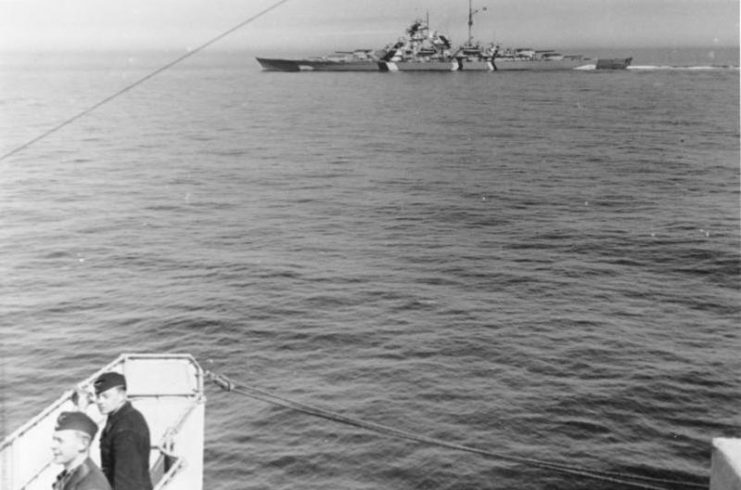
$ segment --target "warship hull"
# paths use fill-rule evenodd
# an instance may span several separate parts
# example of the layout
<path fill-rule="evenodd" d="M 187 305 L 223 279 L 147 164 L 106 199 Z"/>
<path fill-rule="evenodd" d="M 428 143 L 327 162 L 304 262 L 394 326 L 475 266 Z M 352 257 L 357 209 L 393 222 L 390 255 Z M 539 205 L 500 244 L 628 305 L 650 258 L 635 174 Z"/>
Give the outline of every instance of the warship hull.
<path fill-rule="evenodd" d="M 423 72 L 432 71 L 440 72 L 463 71 L 545 71 L 568 70 L 588 65 L 595 65 L 595 60 L 584 58 L 577 59 L 561 60 L 520 60 L 498 59 L 493 63 L 489 60 L 460 60 L 425 62 L 379 62 L 379 67 L 382 72 L 413 71 Z"/>
<path fill-rule="evenodd" d="M 583 67 L 593 68 L 600 70 L 612 70 L 625 69 L 631 64 L 632 58 L 598 59 L 583 57 L 573 57 L 571 58 L 555 60 L 551 59 L 538 60 L 503 58 L 498 58 L 493 62 L 489 59 L 479 59 L 475 60 L 459 59 L 447 61 L 440 61 L 420 62 L 416 61 L 400 62 L 389 62 L 383 61 L 378 63 L 379 71 L 386 72 L 408 71 L 425 72 L 480 71 L 490 72 L 495 71 L 556 71 L 571 70 Z"/>
<path fill-rule="evenodd" d="M 259 58 L 256 59 L 265 71 L 297 72 L 306 71 L 340 72 L 361 71 L 371 71 L 375 72 L 379 71 L 377 62 L 369 60 L 357 61 L 336 61 L 328 60 L 294 59 Z"/>
<path fill-rule="evenodd" d="M 395 72 L 399 71 L 424 72 L 481 71 L 548 71 L 569 70 L 581 67 L 592 66 L 599 70 L 614 70 L 625 69 L 631 64 L 632 58 L 593 59 L 589 58 L 555 60 L 525 60 L 502 58 L 497 58 L 493 63 L 489 60 L 458 60 L 421 62 L 423 61 L 404 61 L 400 62 L 382 61 L 354 61 L 348 62 L 321 60 L 256 58 L 265 71 L 297 72 L 306 71 L 342 72 L 358 71 L 371 72 Z"/>
<path fill-rule="evenodd" d="M 383 72 L 450 72 L 459 70 L 458 63 L 454 60 L 449 61 L 401 61 L 399 62 L 385 61 L 378 62 L 378 69 Z"/>
<path fill-rule="evenodd" d="M 494 71 L 547 71 L 570 70 L 584 66 L 590 65 L 594 65 L 595 60 L 588 58 L 579 58 L 555 60 L 536 60 L 497 58 L 493 63 L 493 67 Z"/>
<path fill-rule="evenodd" d="M 585 67 L 593 67 L 599 70 L 615 70 L 626 69 L 632 63 L 632 58 L 623 58 L 595 59 L 583 57 L 578 59 L 548 60 L 528 60 L 506 59 L 498 58 L 493 63 L 489 60 L 458 60 L 459 71 L 546 71 L 569 70 Z"/>

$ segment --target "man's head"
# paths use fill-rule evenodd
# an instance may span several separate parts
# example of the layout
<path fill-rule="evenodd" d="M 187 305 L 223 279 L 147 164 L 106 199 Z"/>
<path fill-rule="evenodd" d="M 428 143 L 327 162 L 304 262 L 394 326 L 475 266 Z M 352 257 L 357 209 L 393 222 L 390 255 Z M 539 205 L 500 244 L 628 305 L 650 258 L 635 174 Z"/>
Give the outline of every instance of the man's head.
<path fill-rule="evenodd" d="M 95 422 L 82 412 L 62 412 L 58 417 L 52 440 L 52 449 L 54 462 L 69 467 L 84 460 L 87 456 L 90 444 L 96 433 L 98 428 Z"/>
<path fill-rule="evenodd" d="M 102 414 L 107 415 L 115 411 L 125 403 L 126 399 L 126 381 L 124 376 L 119 373 L 113 372 L 106 372 L 99 376 L 93 383 L 97 399 L 96 402 L 99 409 Z"/>

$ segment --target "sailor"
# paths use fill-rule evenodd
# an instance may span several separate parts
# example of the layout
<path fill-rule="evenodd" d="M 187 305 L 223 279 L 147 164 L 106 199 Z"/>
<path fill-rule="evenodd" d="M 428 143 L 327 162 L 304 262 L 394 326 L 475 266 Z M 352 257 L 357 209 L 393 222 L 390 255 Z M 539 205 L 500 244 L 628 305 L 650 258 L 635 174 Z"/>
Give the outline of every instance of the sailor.
<path fill-rule="evenodd" d="M 99 468 L 89 457 L 90 446 L 98 428 L 96 423 L 83 412 L 62 412 L 57 419 L 52 440 L 53 461 L 64 466 L 64 471 L 58 475 L 56 481 L 53 485 L 53 490 L 112 490 L 106 478 Z"/>
<path fill-rule="evenodd" d="M 102 470 L 114 490 L 152 490 L 152 485 L 149 470 L 149 460 L 151 443 L 148 425 L 141 413 L 135 409 L 127 398 L 126 378 L 118 372 L 106 372 L 99 376 L 93 384 L 97 398 L 96 403 L 101 413 L 108 417 L 100 439 L 101 463 Z"/>

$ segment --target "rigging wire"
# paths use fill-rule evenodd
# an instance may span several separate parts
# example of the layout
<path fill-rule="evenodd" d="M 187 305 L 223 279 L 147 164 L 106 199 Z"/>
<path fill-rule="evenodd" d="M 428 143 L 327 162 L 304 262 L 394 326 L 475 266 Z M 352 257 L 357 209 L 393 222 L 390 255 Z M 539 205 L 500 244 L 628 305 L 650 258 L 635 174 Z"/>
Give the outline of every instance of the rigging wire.
<path fill-rule="evenodd" d="M 236 393 L 274 405 L 332 421 L 361 428 L 392 437 L 481 455 L 513 463 L 524 464 L 550 470 L 646 490 L 661 490 L 689 488 L 698 488 L 707 489 L 707 485 L 696 483 L 633 475 L 617 472 L 592 470 L 564 464 L 506 454 L 448 442 L 380 424 L 361 420 L 324 409 L 281 397 L 255 387 L 235 383 L 225 376 L 206 371 L 205 374 L 207 379 L 226 391 Z"/>
<path fill-rule="evenodd" d="M 0 156 L 0 162 L 14 155 L 47 137 L 122 95 L 181 62 L 256 20 L 290 0 L 279 0 L 263 10 L 216 36 L 204 43 L 160 67 L 111 95 L 103 99 L 86 109 L 42 133 L 36 137 L 6 153 Z"/>

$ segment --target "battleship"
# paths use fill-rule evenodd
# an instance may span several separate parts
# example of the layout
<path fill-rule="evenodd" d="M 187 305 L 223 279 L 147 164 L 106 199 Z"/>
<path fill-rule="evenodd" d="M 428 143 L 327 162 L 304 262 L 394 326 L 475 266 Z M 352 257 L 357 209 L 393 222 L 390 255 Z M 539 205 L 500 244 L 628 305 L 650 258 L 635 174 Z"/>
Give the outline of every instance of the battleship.
<path fill-rule="evenodd" d="M 417 19 L 407 28 L 405 34 L 396 42 L 378 50 L 363 49 L 344 52 L 337 52 L 329 56 L 299 59 L 287 59 L 258 57 L 257 60 L 265 71 L 371 71 L 392 72 L 407 71 L 430 72 L 481 71 L 542 71 L 569 70 L 579 68 L 605 70 L 626 69 L 631 63 L 633 58 L 593 58 L 578 54 L 562 54 L 551 49 L 513 48 L 502 48 L 494 42 L 485 47 L 475 40 L 472 34 L 475 14 L 486 11 L 486 7 L 475 9 L 469 0 L 468 19 L 468 40 L 455 49 L 450 37 L 431 28 L 428 15 L 425 20 Z"/>

